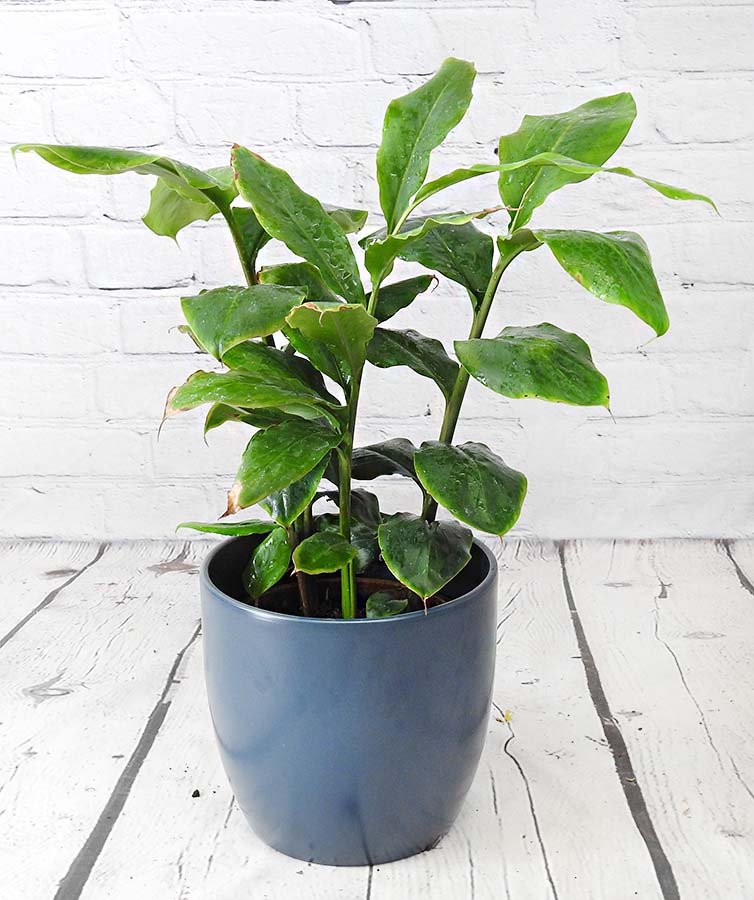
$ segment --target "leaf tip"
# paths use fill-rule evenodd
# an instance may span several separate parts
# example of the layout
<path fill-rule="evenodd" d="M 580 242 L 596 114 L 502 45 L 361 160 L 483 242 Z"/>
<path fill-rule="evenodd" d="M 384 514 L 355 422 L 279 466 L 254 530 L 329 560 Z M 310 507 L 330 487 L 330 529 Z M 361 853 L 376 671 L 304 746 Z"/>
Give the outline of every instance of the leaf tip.
<path fill-rule="evenodd" d="M 242 508 L 240 501 L 242 486 L 241 482 L 236 481 L 233 485 L 227 496 L 227 506 L 225 511 L 220 518 L 224 518 L 239 512 Z"/>

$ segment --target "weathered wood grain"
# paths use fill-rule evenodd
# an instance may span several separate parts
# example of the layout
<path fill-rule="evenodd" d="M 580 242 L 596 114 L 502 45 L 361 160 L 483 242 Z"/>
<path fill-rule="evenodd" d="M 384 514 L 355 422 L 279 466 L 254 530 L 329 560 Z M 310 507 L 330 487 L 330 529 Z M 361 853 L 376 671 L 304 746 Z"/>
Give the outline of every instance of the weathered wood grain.
<path fill-rule="evenodd" d="M 173 662 L 197 628 L 198 608 L 195 572 L 202 545 L 151 544 L 113 545 L 0 650 L 0 744 L 4 750 L 0 764 L 0 801 L 5 830 L 0 845 L 0 881 L 3 897 L 50 900 L 72 866 L 78 866 L 70 887 L 62 896 L 75 897 L 75 880 L 85 872 L 87 860 L 76 860 L 97 822 L 119 780 L 162 694 Z M 89 559 L 97 548 L 89 547 Z"/>
<path fill-rule="evenodd" d="M 749 898 L 754 892 L 754 721 L 751 715 L 751 698 L 754 694 L 754 597 L 742 584 L 723 544 L 708 542 L 659 542 L 606 545 L 580 543 L 565 549 L 564 558 L 575 601 L 616 720 L 625 739 L 651 818 L 670 864 L 680 897 L 703 900 Z"/>

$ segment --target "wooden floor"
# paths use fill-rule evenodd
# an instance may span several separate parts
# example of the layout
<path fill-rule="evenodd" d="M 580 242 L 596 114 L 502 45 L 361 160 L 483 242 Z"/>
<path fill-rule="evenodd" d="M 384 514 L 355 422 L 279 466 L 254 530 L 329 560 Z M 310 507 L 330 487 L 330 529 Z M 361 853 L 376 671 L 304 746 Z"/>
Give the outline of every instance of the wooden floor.
<path fill-rule="evenodd" d="M 372 868 L 338 869 L 307 865 L 269 850 L 250 832 L 231 795 L 213 745 L 203 686 L 196 572 L 207 543 L 90 544 L 27 542 L 0 545 L 0 899 L 5 900 L 363 900 L 657 900 L 751 900 L 754 896 L 754 542 L 566 543 L 562 545 L 509 541 L 500 547 L 501 585 L 495 700 L 483 762 L 457 825 L 437 848 L 407 861 Z"/>

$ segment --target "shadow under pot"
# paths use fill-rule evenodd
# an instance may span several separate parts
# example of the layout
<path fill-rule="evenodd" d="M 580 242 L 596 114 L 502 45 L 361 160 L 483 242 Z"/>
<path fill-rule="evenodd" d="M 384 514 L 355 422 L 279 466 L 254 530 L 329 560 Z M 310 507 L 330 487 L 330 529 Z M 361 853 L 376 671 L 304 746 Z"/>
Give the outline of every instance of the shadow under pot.
<path fill-rule="evenodd" d="M 259 609 L 236 599 L 242 571 L 259 536 L 227 539 L 211 551 L 200 572 L 205 671 L 210 710 L 223 763 L 238 803 L 256 834 L 273 848 L 300 859 L 328 865 L 369 865 L 400 859 L 432 847 L 451 828 L 475 775 L 487 730 L 494 672 L 497 564 L 491 552 L 475 540 L 470 563 L 442 592 L 447 601 L 429 610 L 380 619 L 337 619 L 307 618 Z"/>

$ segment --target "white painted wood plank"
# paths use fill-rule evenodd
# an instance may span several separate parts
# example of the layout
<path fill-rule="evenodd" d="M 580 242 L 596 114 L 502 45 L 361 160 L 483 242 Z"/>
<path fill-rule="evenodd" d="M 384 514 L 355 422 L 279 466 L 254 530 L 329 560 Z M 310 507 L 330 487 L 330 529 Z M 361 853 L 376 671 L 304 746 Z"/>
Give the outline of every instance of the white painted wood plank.
<path fill-rule="evenodd" d="M 54 595 L 78 577 L 82 571 L 97 555 L 98 545 L 87 542 L 20 541 L 2 541 L 0 545 L 0 630 L 0 646 L 13 636 L 12 632 L 22 625 L 24 619 L 54 600 Z"/>
<path fill-rule="evenodd" d="M 193 897 L 225 900 L 251 896 L 256 900 L 328 900 L 335 897 L 365 897 L 368 874 L 365 869 L 312 866 L 269 849 L 253 834 L 232 798 L 214 741 L 204 688 L 200 642 L 195 643 L 186 657 L 171 695 L 171 708 L 133 787 L 125 807 L 92 872 L 81 900 L 131 900 L 136 897 L 164 900 Z M 196 788 L 201 796 L 191 797 Z"/>
<path fill-rule="evenodd" d="M 436 849 L 414 858 L 374 869 L 370 900 L 393 900 L 397 897 L 455 900 L 459 898 L 527 900 L 597 900 L 635 896 L 650 900 L 662 897 L 646 848 L 636 829 L 589 693 L 566 601 L 558 552 L 553 544 L 506 542 L 501 551 L 501 623 L 495 701 L 501 710 L 511 709 L 510 725 L 492 718 L 482 766 L 456 826 Z"/>
<path fill-rule="evenodd" d="M 4 834 L 0 846 L 0 896 L 30 900 L 49 900 L 94 826 L 165 687 L 166 678 L 180 648 L 185 646 L 197 624 L 199 610 L 196 565 L 207 545 L 186 545 L 170 543 L 112 545 L 100 558 L 0 650 L 0 745 L 5 749 L 0 763 L 0 802 Z"/>
<path fill-rule="evenodd" d="M 675 875 L 681 897 L 696 900 L 748 900 L 754 891 L 754 727 L 750 701 L 754 693 L 754 597 L 742 584 L 722 544 L 708 542 L 619 543 L 607 554 L 604 546 L 582 543 L 567 547 L 566 565 L 578 611 L 615 717 L 623 733 L 652 818 Z M 751 547 L 741 548 L 752 561 Z"/>

